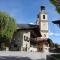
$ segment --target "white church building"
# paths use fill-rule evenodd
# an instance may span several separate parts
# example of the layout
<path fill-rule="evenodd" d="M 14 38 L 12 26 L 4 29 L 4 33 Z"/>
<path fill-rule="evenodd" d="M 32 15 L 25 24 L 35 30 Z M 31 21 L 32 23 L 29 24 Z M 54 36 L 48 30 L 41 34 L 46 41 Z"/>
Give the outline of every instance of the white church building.
<path fill-rule="evenodd" d="M 31 51 L 44 52 L 48 52 L 49 50 L 48 36 L 48 17 L 47 12 L 45 8 L 45 6 L 41 6 L 41 9 L 38 15 L 37 16 L 36 24 L 32 25 L 34 24 L 17 24 L 17 26 L 16 30 L 13 35 L 13 39 L 12 37 L 13 41 L 12 39 L 10 50 L 24 51 Z"/>

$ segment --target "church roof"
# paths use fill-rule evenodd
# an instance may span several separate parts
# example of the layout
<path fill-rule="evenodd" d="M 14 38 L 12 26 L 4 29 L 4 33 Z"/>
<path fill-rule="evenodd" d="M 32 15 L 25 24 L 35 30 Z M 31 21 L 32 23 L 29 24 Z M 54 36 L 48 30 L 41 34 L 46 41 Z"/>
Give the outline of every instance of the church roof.
<path fill-rule="evenodd" d="M 39 26 L 38 25 L 28 24 L 17 24 L 17 29 L 30 29 L 39 28 Z"/>
<path fill-rule="evenodd" d="M 34 37 L 41 36 L 40 30 L 38 25 L 28 24 L 17 24 L 17 31 L 22 30 L 26 31 L 24 30 L 26 30 L 31 32 Z"/>

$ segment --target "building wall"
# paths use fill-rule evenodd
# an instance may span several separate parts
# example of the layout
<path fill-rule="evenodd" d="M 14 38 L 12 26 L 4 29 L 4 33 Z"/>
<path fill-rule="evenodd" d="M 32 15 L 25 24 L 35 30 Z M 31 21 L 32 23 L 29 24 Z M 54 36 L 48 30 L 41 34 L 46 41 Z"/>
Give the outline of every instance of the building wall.
<path fill-rule="evenodd" d="M 44 22 L 44 21 L 40 23 L 41 28 L 39 29 L 42 30 L 48 30 L 48 22 Z"/>
<path fill-rule="evenodd" d="M 30 47 L 30 31 L 23 31 L 23 40 L 22 38 L 23 42 L 22 47 L 23 50 L 27 50 L 28 51 Z"/>
<path fill-rule="evenodd" d="M 45 52 L 49 52 L 49 44 L 43 44 L 43 51 Z"/>
<path fill-rule="evenodd" d="M 48 32 L 42 32 L 41 30 L 42 37 L 47 38 L 48 38 Z"/>
<path fill-rule="evenodd" d="M 38 44 L 37 48 L 39 52 L 49 52 L 49 44 L 47 43 L 42 42 L 38 43 Z"/>
<path fill-rule="evenodd" d="M 22 50 L 26 51 L 27 50 L 28 51 L 30 47 L 30 31 L 26 30 L 28 31 L 24 30 L 21 30 L 17 31 L 14 35 L 14 39 L 13 37 L 14 43 L 14 44 L 17 46 L 13 48 L 16 50 L 19 50 L 24 51 Z M 25 36 L 25 37 L 24 38 L 24 36 Z M 27 49 L 26 50 L 26 48 L 27 48 Z"/>
<path fill-rule="evenodd" d="M 39 19 L 40 23 L 39 21 L 40 30 L 42 37 L 44 37 L 48 38 L 48 18 L 47 14 L 45 10 L 42 10 L 39 16 Z"/>
<path fill-rule="evenodd" d="M 43 43 L 38 43 L 37 46 L 38 52 L 43 52 Z"/>
<path fill-rule="evenodd" d="M 37 19 L 37 23 L 36 24 L 39 25 L 39 28 L 40 28 L 40 32 L 42 36 L 41 38 L 48 38 L 48 14 L 47 14 L 47 11 L 44 9 L 41 10 L 40 12 Z M 41 43 L 39 42 L 39 44 L 37 44 L 37 49 L 38 49 L 38 51 L 45 51 L 45 50 L 48 51 L 48 49 L 49 47 L 48 44 L 46 45 L 44 43 L 46 42 L 43 42 Z M 43 39 L 42 40 L 43 41 Z M 45 7 L 44 7 L 45 8 Z M 47 49 L 47 50 L 46 49 Z"/>
<path fill-rule="evenodd" d="M 15 40 L 18 46 L 21 46 L 23 41 L 22 40 L 23 38 L 22 33 L 24 33 L 20 31 L 16 33 L 18 34 L 15 35 L 15 39 L 17 40 Z"/>
<path fill-rule="evenodd" d="M 21 31 L 16 31 L 13 36 L 12 42 L 14 43 L 11 43 L 11 47 L 12 45 L 11 50 L 21 50 L 22 43 L 23 41 L 22 40 L 23 36 Z"/>

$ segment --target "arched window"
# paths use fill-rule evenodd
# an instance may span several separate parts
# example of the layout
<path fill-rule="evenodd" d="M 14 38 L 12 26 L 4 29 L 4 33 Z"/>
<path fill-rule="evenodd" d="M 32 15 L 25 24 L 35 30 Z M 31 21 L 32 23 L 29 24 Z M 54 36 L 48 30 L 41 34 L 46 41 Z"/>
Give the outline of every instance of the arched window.
<path fill-rule="evenodd" d="M 43 19 L 45 19 L 45 15 L 43 15 Z"/>

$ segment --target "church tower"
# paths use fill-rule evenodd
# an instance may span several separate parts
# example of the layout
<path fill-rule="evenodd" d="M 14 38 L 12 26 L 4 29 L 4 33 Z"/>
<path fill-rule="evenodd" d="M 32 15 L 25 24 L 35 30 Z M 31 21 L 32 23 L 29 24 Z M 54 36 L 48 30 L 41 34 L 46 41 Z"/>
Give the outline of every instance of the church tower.
<path fill-rule="evenodd" d="M 37 18 L 37 25 L 39 25 L 40 31 L 41 34 L 43 38 L 48 38 L 48 20 L 47 13 L 45 9 L 45 6 L 41 6 L 41 10 L 38 15 Z"/>

